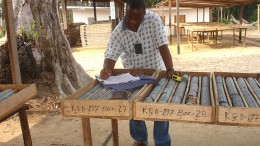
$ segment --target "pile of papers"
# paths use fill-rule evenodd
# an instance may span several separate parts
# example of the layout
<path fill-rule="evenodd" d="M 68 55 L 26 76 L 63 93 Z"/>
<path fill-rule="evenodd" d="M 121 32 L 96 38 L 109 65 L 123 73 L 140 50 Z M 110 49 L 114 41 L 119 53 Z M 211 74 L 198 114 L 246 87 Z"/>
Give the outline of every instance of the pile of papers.
<path fill-rule="evenodd" d="M 127 83 L 140 80 L 140 78 L 139 77 L 135 77 L 133 76 L 129 73 L 124 73 L 126 74 L 122 74 L 115 76 L 110 76 L 108 79 L 104 80 L 99 77 L 96 78 L 104 85 L 120 84 Z"/>
<path fill-rule="evenodd" d="M 104 80 L 97 76 L 97 80 L 99 80 L 101 84 L 103 84 L 105 88 L 110 89 L 112 89 L 116 91 L 120 91 L 124 90 L 131 89 L 142 86 L 146 84 L 153 83 L 156 81 L 155 79 L 151 77 L 147 77 L 143 76 L 137 77 L 133 76 L 129 73 L 124 73 L 126 74 L 122 74 L 115 76 L 110 76 L 108 79 Z"/>

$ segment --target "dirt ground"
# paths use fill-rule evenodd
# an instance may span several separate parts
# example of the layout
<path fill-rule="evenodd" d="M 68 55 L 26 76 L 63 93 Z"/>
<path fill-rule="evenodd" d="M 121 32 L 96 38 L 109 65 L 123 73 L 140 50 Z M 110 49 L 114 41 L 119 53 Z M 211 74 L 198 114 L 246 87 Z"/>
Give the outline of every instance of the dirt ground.
<path fill-rule="evenodd" d="M 207 72 L 216 71 L 235 72 L 260 73 L 260 43 L 250 40 L 247 43 L 247 47 L 242 47 L 242 45 L 237 43 L 233 45 L 230 35 L 226 34 L 222 40 L 217 44 L 208 43 L 196 45 L 196 50 L 192 51 L 186 42 L 186 38 L 182 39 L 180 48 L 181 53 L 177 55 L 176 42 L 174 38 L 173 44 L 170 48 L 173 59 L 175 69 L 182 71 L 202 71 Z M 38 85 L 39 97 L 28 102 L 31 106 L 28 117 L 31 135 L 34 146 L 83 146 L 83 139 L 81 119 L 76 117 L 65 117 L 60 114 L 60 101 L 57 95 L 48 92 L 48 89 L 42 89 Z M 207 146 L 217 146 L 221 145 L 226 146 L 234 145 L 241 146 L 254 146 L 259 144 L 260 127 L 251 127 L 229 126 L 204 124 L 186 123 L 170 122 L 170 132 L 172 140 L 172 145 L 179 146 L 188 146 L 192 145 Z M 77 47 L 71 49 L 75 58 L 92 78 L 97 75 L 102 67 L 104 56 L 104 48 L 83 48 Z M 0 138 L 0 146 L 18 146 L 23 145 L 23 141 L 18 116 L 16 115 L 0 124 L 1 135 Z M 111 131 L 111 120 L 107 119 L 91 119 L 92 137 L 94 146 L 100 146 Z M 130 136 L 128 128 L 128 120 L 119 120 L 119 137 L 120 145 L 125 146 L 131 145 L 133 141 Z M 147 121 L 149 136 L 149 145 L 153 146 L 153 122 Z M 116 65 L 116 68 L 121 68 L 120 59 Z M 108 145 L 113 145 L 111 140 Z"/>

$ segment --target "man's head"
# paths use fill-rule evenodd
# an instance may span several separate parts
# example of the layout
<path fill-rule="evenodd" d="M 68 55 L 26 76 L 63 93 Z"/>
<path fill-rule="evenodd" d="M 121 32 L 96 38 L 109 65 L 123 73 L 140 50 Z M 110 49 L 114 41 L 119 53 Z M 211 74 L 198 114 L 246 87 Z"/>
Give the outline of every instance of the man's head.
<path fill-rule="evenodd" d="M 146 6 L 145 5 L 145 1 L 143 0 L 129 0 L 127 1 L 126 12 L 126 25 L 127 29 L 134 31 L 137 31 L 139 27 L 139 26 L 143 20 L 144 18 Z"/>

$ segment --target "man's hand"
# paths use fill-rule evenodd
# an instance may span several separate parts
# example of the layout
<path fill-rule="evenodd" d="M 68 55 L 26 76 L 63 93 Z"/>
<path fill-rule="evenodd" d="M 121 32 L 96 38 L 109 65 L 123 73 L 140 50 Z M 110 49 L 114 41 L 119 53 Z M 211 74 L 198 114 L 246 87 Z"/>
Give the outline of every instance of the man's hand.
<path fill-rule="evenodd" d="M 111 70 L 107 68 L 103 68 L 100 72 L 100 78 L 106 80 L 110 75 L 111 77 L 112 71 Z"/>
<path fill-rule="evenodd" d="M 176 75 L 182 77 L 183 73 L 182 75 L 182 72 L 178 71 L 174 71 L 174 69 L 168 69 L 167 72 L 167 76 L 168 78 L 172 78 L 173 75 Z"/>

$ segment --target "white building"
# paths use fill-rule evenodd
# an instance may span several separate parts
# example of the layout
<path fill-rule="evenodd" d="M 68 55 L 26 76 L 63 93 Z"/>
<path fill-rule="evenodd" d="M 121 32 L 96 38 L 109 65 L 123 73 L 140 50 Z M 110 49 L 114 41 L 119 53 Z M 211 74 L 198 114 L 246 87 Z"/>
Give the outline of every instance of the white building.
<path fill-rule="evenodd" d="M 210 12 L 209 8 L 204 8 L 206 9 L 200 8 L 201 9 L 187 8 L 180 8 L 179 11 L 179 15 L 182 15 L 180 16 L 186 20 L 183 21 L 188 22 L 209 22 L 210 20 Z M 86 24 L 89 24 L 89 19 L 87 18 L 93 18 L 94 16 L 94 11 L 93 7 L 84 7 L 72 6 L 68 6 L 67 9 L 71 9 L 72 10 L 74 23 L 82 22 Z M 109 20 L 110 16 L 110 8 L 108 7 L 97 7 L 96 9 L 97 21 L 105 20 Z M 148 12 L 149 11 L 157 12 L 160 16 L 165 16 L 165 20 L 166 28 L 168 31 L 169 17 L 169 10 L 168 6 L 163 8 L 158 9 L 154 8 L 148 8 Z M 175 15 L 176 17 L 176 8 L 172 6 L 172 10 L 171 14 L 172 16 L 171 20 L 172 24 L 175 23 L 174 20 Z"/>

